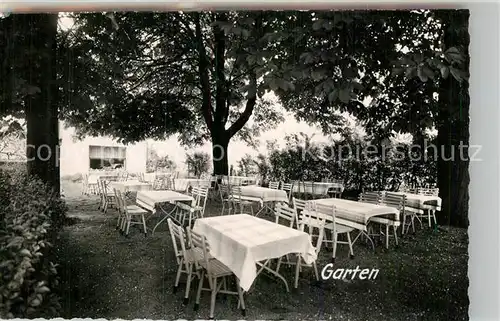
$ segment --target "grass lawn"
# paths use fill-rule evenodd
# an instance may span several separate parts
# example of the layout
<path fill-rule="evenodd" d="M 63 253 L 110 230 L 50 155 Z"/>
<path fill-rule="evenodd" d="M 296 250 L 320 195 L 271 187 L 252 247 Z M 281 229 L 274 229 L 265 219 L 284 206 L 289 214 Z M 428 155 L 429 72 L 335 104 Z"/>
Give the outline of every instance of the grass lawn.
<path fill-rule="evenodd" d="M 387 250 L 380 244 L 374 252 L 362 242 L 357 242 L 354 248 L 355 258 L 349 260 L 347 246 L 338 246 L 336 268 L 376 268 L 380 271 L 376 280 L 357 280 L 348 282 L 337 280 L 315 282 L 313 270 L 305 267 L 297 289 L 287 294 L 282 282 L 262 273 L 245 297 L 247 308 L 247 319 L 288 320 L 348 320 L 352 321 L 453 320 L 468 320 L 467 233 L 466 229 L 446 228 L 435 233 L 428 229 L 420 230 L 414 235 L 408 235 L 401 239 L 399 248 L 392 246 Z M 195 286 L 193 286 L 188 306 L 183 305 L 183 284 L 175 295 L 172 291 L 177 267 L 166 223 L 158 228 L 154 235 L 146 238 L 135 228 L 131 227 L 130 238 L 123 237 L 115 230 L 116 218 L 113 208 L 105 215 L 97 209 L 97 197 L 80 196 L 80 184 L 64 181 L 63 186 L 70 211 L 69 215 L 76 218 L 74 224 L 66 227 L 59 240 L 58 249 L 62 287 L 63 318 L 182 319 L 208 319 L 211 294 L 203 292 L 199 311 L 193 312 Z M 216 319 L 243 319 L 237 308 L 237 298 L 218 295 L 215 311 Z M 320 271 L 329 261 L 332 252 L 326 250 L 321 252 L 318 264 Z M 289 284 L 293 288 L 293 268 L 283 267 L 282 271 Z M 210 202 L 205 215 L 216 215 L 221 209 Z"/>

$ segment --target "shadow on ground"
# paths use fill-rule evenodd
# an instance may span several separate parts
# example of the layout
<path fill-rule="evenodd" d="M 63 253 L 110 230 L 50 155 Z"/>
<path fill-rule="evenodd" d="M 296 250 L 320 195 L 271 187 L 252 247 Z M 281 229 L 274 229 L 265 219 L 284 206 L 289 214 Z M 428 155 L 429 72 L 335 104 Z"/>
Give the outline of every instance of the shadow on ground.
<path fill-rule="evenodd" d="M 347 282 L 332 280 L 315 282 L 312 270 L 305 268 L 300 280 L 298 289 L 287 294 L 281 282 L 265 275 L 260 275 L 247 297 L 247 319 L 290 320 L 320 319 L 331 320 L 379 320 L 383 321 L 422 320 L 468 320 L 467 231 L 463 229 L 446 229 L 437 233 L 424 229 L 401 240 L 399 248 L 391 247 L 388 251 L 379 246 L 374 253 L 362 243 L 355 244 L 355 259 L 348 259 L 346 247 L 339 247 L 336 268 L 376 268 L 380 270 L 377 280 L 358 280 Z M 131 230 L 131 238 L 125 238 L 115 230 L 116 219 L 114 209 L 106 215 L 97 210 L 98 202 L 96 197 L 81 196 L 78 185 L 66 182 L 64 186 L 71 217 L 77 218 L 74 224 L 66 227 L 59 240 L 58 251 L 60 262 L 62 304 L 63 310 L 61 317 L 67 318 L 180 319 L 208 319 L 210 294 L 204 293 L 198 313 L 193 311 L 194 298 L 187 306 L 182 305 L 183 291 L 173 294 L 172 289 L 175 278 L 176 264 L 170 239 L 164 224 L 155 234 L 146 238 L 137 230 Z M 220 295 L 217 300 L 216 319 L 241 319 L 236 299 Z M 321 253 L 318 264 L 319 270 L 328 263 L 332 253 L 326 250 Z M 284 277 L 293 285 L 293 270 L 284 268 Z M 211 203 L 206 214 L 215 215 L 221 209 Z M 195 287 L 192 286 L 191 298 L 195 296 Z"/>

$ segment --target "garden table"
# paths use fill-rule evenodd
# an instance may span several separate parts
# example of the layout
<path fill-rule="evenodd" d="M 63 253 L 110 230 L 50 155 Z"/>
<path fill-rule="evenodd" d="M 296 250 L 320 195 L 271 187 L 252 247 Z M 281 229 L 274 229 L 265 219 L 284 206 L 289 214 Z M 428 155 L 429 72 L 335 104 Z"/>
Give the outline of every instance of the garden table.
<path fill-rule="evenodd" d="M 254 215 L 256 216 L 265 209 L 274 210 L 265 203 L 274 202 L 281 202 L 290 203 L 286 192 L 287 191 L 268 188 L 263 187 L 254 185 L 250 185 L 248 186 L 241 186 L 241 195 L 242 199 L 253 201 L 258 201 L 261 205 L 261 209 Z"/>
<path fill-rule="evenodd" d="M 192 202 L 194 201 L 193 197 L 184 194 L 169 190 L 163 190 L 161 191 L 138 191 L 136 198 L 136 203 L 140 206 L 154 213 L 156 208 L 157 208 L 166 215 L 155 225 L 152 231 L 152 235 L 157 227 L 173 213 L 177 207 L 177 202 Z M 169 212 L 165 211 L 162 205 L 165 203 L 169 203 L 174 205 L 174 208 Z"/>
<path fill-rule="evenodd" d="M 334 189 L 340 189 L 341 192 L 343 192 L 344 188 L 343 184 L 336 183 L 330 182 L 332 183 L 322 182 L 296 182 L 293 187 L 293 191 L 297 193 L 306 193 L 314 195 L 328 195 L 329 192 Z"/>
<path fill-rule="evenodd" d="M 405 195 L 406 197 L 406 201 L 405 205 L 412 208 L 417 209 L 425 210 L 429 209 L 440 210 L 442 201 L 440 197 L 436 196 L 416 194 L 411 193 L 399 192 L 390 192 L 394 194 Z"/>
<path fill-rule="evenodd" d="M 252 177 L 238 176 L 230 176 L 229 179 L 229 184 L 232 185 L 239 185 L 243 186 L 248 185 L 252 185 L 256 184 L 257 180 L 257 179 Z"/>
<path fill-rule="evenodd" d="M 352 240 L 353 245 L 357 239 L 362 235 L 366 236 L 371 243 L 374 249 L 374 244 L 367 232 L 367 226 L 371 218 L 376 216 L 389 217 L 396 221 L 399 221 L 399 210 L 393 207 L 386 206 L 335 198 L 327 198 L 323 199 L 319 199 L 308 201 L 325 206 L 335 206 L 335 217 L 338 224 L 349 226 L 358 230 L 359 230 L 359 234 Z"/>
<path fill-rule="evenodd" d="M 109 181 L 115 181 L 118 179 L 118 175 L 110 174 L 89 174 L 88 179 L 88 184 L 97 184 L 97 182 L 99 179 Z"/>
<path fill-rule="evenodd" d="M 390 192 L 392 193 L 406 196 L 406 200 L 405 207 L 409 207 L 413 209 L 418 211 L 421 215 L 427 211 L 428 215 L 429 215 L 431 211 L 433 216 L 435 212 L 441 210 L 442 199 L 440 197 L 431 195 L 425 195 L 409 193 L 401 192 Z M 437 224 L 434 224 L 434 230 L 437 231 Z M 429 227 L 431 226 L 431 221 L 429 216 Z"/>
<path fill-rule="evenodd" d="M 185 178 L 176 178 L 178 179 L 174 179 L 174 186 L 176 191 L 187 191 L 190 187 L 209 186 L 210 186 L 211 182 L 209 179 L 205 179 Z"/>
<path fill-rule="evenodd" d="M 126 193 L 134 191 L 144 191 L 151 190 L 152 188 L 151 184 L 137 181 L 129 180 L 131 181 L 111 182 L 111 187 L 120 191 L 123 193 Z"/>
<path fill-rule="evenodd" d="M 210 246 L 210 254 L 225 265 L 237 276 L 244 291 L 248 291 L 259 273 L 264 270 L 281 279 L 284 283 L 289 293 L 289 288 L 286 279 L 281 275 L 267 266 L 271 259 L 276 259 L 289 254 L 300 254 L 306 263 L 310 264 L 316 260 L 317 256 L 308 234 L 302 231 L 297 230 L 246 214 L 230 215 L 196 219 L 193 229 L 195 233 L 205 236 Z M 261 268 L 257 272 L 257 267 Z"/>

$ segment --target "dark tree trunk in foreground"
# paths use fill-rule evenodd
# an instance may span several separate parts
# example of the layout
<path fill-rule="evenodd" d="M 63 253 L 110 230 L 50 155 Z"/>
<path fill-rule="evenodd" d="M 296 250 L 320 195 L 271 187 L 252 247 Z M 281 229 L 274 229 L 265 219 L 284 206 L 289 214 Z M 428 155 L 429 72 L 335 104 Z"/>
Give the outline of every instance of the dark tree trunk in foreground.
<path fill-rule="evenodd" d="M 439 223 L 449 225 L 464 227 L 468 227 L 469 180 L 469 157 L 467 147 L 469 143 L 469 105 L 468 82 L 464 80 L 460 83 L 450 75 L 447 79 L 442 81 L 439 90 L 439 98 L 440 110 L 437 123 L 438 136 L 437 141 L 439 156 L 437 164 L 439 195 L 442 199 L 442 211 L 438 217 Z M 465 67 L 468 71 L 469 63 L 468 49 L 469 45 L 468 24 L 469 13 L 465 10 L 454 10 L 448 12 L 438 11 L 438 17 L 442 19 L 443 24 L 445 48 L 460 47 L 467 52 Z"/>
<path fill-rule="evenodd" d="M 34 14 L 21 17 L 29 26 L 29 32 L 26 45 L 33 53 L 31 61 L 26 62 L 30 77 L 27 81 L 30 86 L 39 88 L 39 92 L 27 96 L 25 103 L 25 108 L 27 127 L 27 160 L 28 174 L 39 178 L 53 188 L 55 193 L 60 194 L 59 147 L 59 138 L 58 121 L 56 71 L 56 41 L 58 14 Z"/>
<path fill-rule="evenodd" d="M 214 136 L 212 140 L 213 154 L 212 152 L 213 159 L 213 163 L 214 175 L 229 175 L 228 156 L 228 149 L 229 139 L 227 139 L 227 133 L 223 133 L 220 137 Z"/>

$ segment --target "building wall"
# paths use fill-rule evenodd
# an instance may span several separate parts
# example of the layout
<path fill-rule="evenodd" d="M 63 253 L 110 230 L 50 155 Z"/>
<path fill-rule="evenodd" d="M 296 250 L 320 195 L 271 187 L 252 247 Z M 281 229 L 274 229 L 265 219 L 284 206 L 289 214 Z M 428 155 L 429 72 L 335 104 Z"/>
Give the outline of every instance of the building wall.
<path fill-rule="evenodd" d="M 146 172 L 147 150 L 147 142 L 126 145 L 120 144 L 110 137 L 88 137 L 81 141 L 77 141 L 73 137 L 75 130 L 72 128 L 65 128 L 61 122 L 60 133 L 61 142 L 60 145 L 60 166 L 61 176 L 72 175 L 81 173 L 85 173 L 89 171 L 89 146 L 93 145 L 98 146 L 126 147 L 126 170 L 129 172 Z"/>

